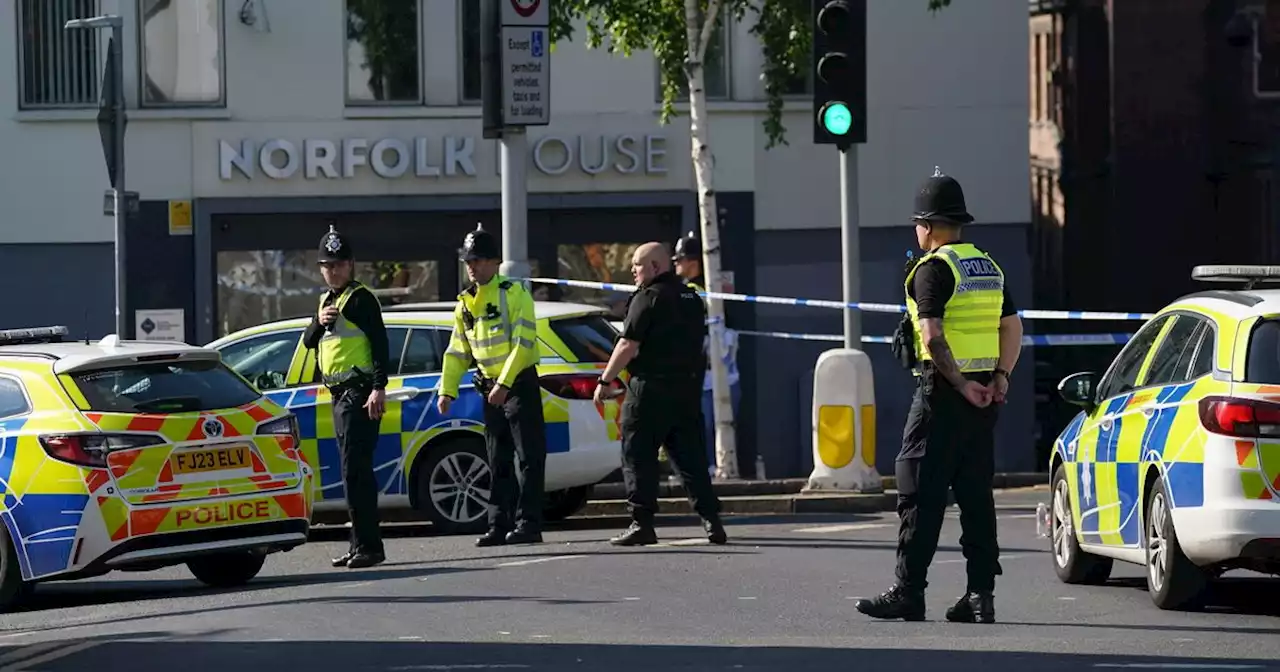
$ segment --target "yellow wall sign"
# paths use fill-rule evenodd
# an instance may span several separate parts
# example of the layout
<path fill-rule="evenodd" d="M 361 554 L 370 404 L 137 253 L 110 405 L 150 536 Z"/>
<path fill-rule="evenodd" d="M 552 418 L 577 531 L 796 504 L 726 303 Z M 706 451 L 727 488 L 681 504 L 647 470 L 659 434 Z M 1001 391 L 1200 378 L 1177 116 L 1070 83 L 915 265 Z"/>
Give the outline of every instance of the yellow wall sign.
<path fill-rule="evenodd" d="M 169 231 L 170 235 L 192 235 L 193 231 L 192 220 L 192 210 L 191 201 L 187 200 L 169 200 Z"/>

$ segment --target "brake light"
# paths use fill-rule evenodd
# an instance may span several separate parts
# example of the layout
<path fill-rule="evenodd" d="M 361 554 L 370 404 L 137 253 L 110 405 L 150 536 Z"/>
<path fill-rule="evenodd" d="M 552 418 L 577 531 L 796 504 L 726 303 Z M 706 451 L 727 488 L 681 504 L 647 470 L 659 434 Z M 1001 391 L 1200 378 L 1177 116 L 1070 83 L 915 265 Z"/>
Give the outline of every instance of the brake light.
<path fill-rule="evenodd" d="M 148 435 L 87 433 L 77 434 L 46 435 L 38 438 L 46 453 L 54 459 L 80 466 L 100 468 L 105 467 L 107 454 L 113 451 L 145 447 L 165 443 L 161 437 Z"/>
<path fill-rule="evenodd" d="M 552 375 L 540 377 L 540 383 L 543 388 L 552 394 L 561 398 L 588 400 L 592 399 L 598 383 L 598 375 L 587 375 L 574 374 L 570 375 Z M 610 389 L 616 393 L 624 389 L 616 379 L 610 385 Z"/>
<path fill-rule="evenodd" d="M 1280 437 L 1280 405 L 1264 401 L 1225 397 L 1207 397 L 1199 402 L 1199 412 L 1201 423 L 1207 431 L 1230 436 L 1249 438 Z"/>

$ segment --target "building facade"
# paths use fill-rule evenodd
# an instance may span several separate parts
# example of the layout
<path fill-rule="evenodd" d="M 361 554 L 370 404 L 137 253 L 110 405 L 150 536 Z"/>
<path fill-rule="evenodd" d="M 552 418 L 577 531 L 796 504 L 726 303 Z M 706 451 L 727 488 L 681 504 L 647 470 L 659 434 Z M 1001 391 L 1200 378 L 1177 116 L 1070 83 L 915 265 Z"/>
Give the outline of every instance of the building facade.
<path fill-rule="evenodd" d="M 314 310 L 315 248 L 330 223 L 353 238 L 362 277 L 383 287 L 402 287 L 408 301 L 451 300 L 464 278 L 455 252 L 463 235 L 477 224 L 501 231 L 498 144 L 481 136 L 475 2 L 456 0 L 0 0 L 0 14 L 18 28 L 0 28 L 0 143 L 10 158 L 0 171 L 0 196 L 7 205 L 0 228 L 0 267 L 6 279 L 41 289 L 14 297 L 6 318 L 15 326 L 61 323 L 99 336 L 112 329 L 112 221 L 102 213 L 107 179 L 95 118 L 106 36 L 60 29 L 66 19 L 117 12 L 125 19 L 123 55 L 129 112 L 126 185 L 141 201 L 127 226 L 128 323 L 141 310 L 180 309 L 187 341 L 202 344 L 233 329 Z M 915 246 L 908 219 L 915 187 L 938 166 L 962 181 L 978 224 L 971 238 L 996 253 L 1026 307 L 1031 303 L 1026 233 L 1029 219 L 1022 50 L 1027 31 L 1023 10 L 1000 0 L 968 0 L 932 17 L 922 1 L 869 3 L 869 142 L 858 150 L 863 300 L 901 304 L 904 254 Z M 630 283 L 629 256 L 637 243 L 672 240 L 698 227 L 687 115 L 659 124 L 657 66 L 647 52 L 625 58 L 586 48 L 584 29 L 575 40 L 557 45 L 551 60 L 552 123 L 529 131 L 529 251 L 536 275 Z M 708 89 L 724 262 L 736 292 L 835 299 L 841 294 L 838 161 L 834 149 L 811 144 L 808 94 L 798 85 L 785 113 L 789 144 L 766 150 L 761 54 L 746 18 L 723 29 L 708 58 Z M 810 467 L 808 391 L 820 344 L 745 337 L 740 357 L 745 395 L 738 426 L 745 468 L 762 452 L 771 476 L 804 475 Z M 867 345 L 876 361 L 882 470 L 889 474 L 912 381 L 878 345 Z M 839 311 L 733 304 L 728 317 L 738 329 L 839 334 Z M 1030 404 L 1011 403 L 1001 430 L 1007 468 L 1029 468 Z M 626 297 L 573 289 L 559 298 L 618 306 Z M 868 335 L 888 335 L 895 316 L 870 314 L 863 322 Z"/>

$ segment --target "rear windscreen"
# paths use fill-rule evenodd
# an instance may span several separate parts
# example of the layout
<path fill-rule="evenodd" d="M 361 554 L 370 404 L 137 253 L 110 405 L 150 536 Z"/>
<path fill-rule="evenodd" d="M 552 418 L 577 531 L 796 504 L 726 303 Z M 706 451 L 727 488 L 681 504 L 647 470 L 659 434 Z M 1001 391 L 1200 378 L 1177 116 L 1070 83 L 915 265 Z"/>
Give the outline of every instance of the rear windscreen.
<path fill-rule="evenodd" d="M 549 322 L 552 330 L 567 346 L 578 362 L 607 363 L 611 355 L 618 333 L 604 316 L 595 315 L 561 319 L 554 319 Z"/>
<path fill-rule="evenodd" d="M 1280 320 L 1268 320 L 1257 323 L 1251 336 L 1246 361 L 1245 382 L 1259 384 L 1280 384 Z"/>
<path fill-rule="evenodd" d="M 88 410 L 103 412 L 138 413 L 167 413 L 214 410 L 238 407 L 256 400 L 260 394 L 218 361 L 191 361 L 187 362 L 149 363 L 72 374 L 71 378 L 88 403 Z"/>

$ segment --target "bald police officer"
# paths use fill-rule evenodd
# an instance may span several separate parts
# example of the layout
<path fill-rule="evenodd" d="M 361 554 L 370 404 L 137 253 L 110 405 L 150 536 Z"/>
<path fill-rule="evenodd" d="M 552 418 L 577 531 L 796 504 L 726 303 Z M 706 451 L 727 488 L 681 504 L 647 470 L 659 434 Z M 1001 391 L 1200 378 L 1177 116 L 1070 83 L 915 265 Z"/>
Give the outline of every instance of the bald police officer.
<path fill-rule="evenodd" d="M 483 411 L 487 452 L 492 475 L 488 533 L 476 540 L 477 547 L 541 542 L 542 513 L 545 478 L 546 439 L 540 387 L 536 367 L 539 360 L 534 300 L 522 284 L 499 275 L 500 253 L 497 240 L 480 226 L 466 236 L 461 252 L 471 283 L 458 297 L 453 334 L 445 358 L 437 404 L 439 412 L 447 417 L 463 376 L 474 360 L 477 369 L 472 378 L 476 389 L 486 400 Z M 519 471 L 513 464 L 519 457 Z"/>
<path fill-rule="evenodd" d="M 925 620 L 926 574 L 937 547 L 950 491 L 954 491 L 963 532 L 960 541 L 966 561 L 967 591 L 946 613 L 948 621 L 994 623 L 993 589 L 996 575 L 1001 574 L 992 488 L 994 469 L 994 433 L 998 404 L 1004 402 L 1010 376 L 1021 349 L 1022 329 L 1001 268 L 987 253 L 960 238 L 962 226 L 974 220 L 967 210 L 962 188 L 956 180 L 936 170 L 916 194 L 914 221 L 918 245 L 927 253 L 909 270 L 905 285 L 911 334 L 908 344 L 917 363 L 918 384 L 907 419 L 896 469 L 900 523 L 895 586 L 874 599 L 857 601 L 858 611 L 882 619 Z"/>
<path fill-rule="evenodd" d="M 389 359 L 388 339 L 378 299 L 369 289 L 354 279 L 354 259 L 351 244 L 331 225 L 319 244 L 319 263 L 328 290 L 322 295 L 318 312 L 304 334 L 304 347 L 317 350 L 317 362 L 324 383 L 331 393 L 334 430 L 340 452 L 346 502 L 352 526 L 350 545 L 347 553 L 333 560 L 333 566 L 354 569 L 373 566 L 386 560 L 379 527 L 378 492 L 373 464 L 374 452 L 384 411 Z"/>

